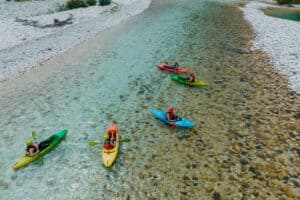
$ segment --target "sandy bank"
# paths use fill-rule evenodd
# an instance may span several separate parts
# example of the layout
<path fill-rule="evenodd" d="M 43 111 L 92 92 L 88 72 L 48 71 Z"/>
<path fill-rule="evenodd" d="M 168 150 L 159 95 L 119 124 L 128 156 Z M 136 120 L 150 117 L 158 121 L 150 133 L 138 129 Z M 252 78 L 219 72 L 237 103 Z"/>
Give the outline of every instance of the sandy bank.
<path fill-rule="evenodd" d="M 110 6 L 94 6 L 61 12 L 56 12 L 57 8 L 65 3 L 65 0 L 45 1 L 34 1 L 18 3 L 14 2 L 8 2 L 1 0 L 0 3 L 0 56 L 0 81 L 16 76 L 31 67 L 39 64 L 46 60 L 71 48 L 85 40 L 92 37 L 99 32 L 119 23 L 131 17 L 140 13 L 149 7 L 151 0 L 114 0 Z M 40 26 L 45 26 L 53 24 L 54 18 L 61 21 L 66 19 L 72 15 L 72 23 L 63 26 L 47 28 L 40 28 L 25 24 L 16 20 L 16 18 L 31 22 L 35 21 Z"/>
<path fill-rule="evenodd" d="M 268 53 L 273 59 L 274 65 L 276 68 L 278 70 L 288 78 L 291 88 L 298 93 L 300 93 L 300 27 L 300 23 L 296 21 L 288 20 L 272 17 L 265 15 L 261 9 L 268 6 L 274 6 L 269 4 L 255 2 L 251 2 L 241 9 L 244 11 L 245 17 L 252 25 L 256 33 L 256 36 L 253 42 L 254 48 L 262 49 Z"/>

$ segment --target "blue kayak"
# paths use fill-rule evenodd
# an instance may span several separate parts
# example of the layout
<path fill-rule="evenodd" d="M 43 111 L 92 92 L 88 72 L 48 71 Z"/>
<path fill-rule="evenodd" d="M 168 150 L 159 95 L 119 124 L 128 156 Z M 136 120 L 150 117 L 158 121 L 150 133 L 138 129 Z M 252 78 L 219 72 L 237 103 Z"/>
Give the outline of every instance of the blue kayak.
<path fill-rule="evenodd" d="M 189 128 L 193 127 L 197 124 L 196 123 L 188 120 L 187 119 L 176 116 L 176 120 L 174 121 L 170 121 L 165 118 L 167 112 L 166 111 L 158 110 L 151 110 L 151 113 L 158 119 L 166 123 L 167 124 L 172 126 L 174 123 L 176 127 Z"/>

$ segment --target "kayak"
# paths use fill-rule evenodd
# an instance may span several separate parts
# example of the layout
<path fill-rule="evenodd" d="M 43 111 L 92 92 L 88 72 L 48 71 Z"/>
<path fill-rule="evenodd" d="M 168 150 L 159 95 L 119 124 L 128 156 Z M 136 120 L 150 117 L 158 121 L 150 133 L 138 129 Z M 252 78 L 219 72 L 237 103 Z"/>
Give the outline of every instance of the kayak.
<path fill-rule="evenodd" d="M 171 78 L 173 80 L 179 83 L 192 86 L 206 86 L 209 85 L 205 82 L 200 80 L 195 80 L 194 82 L 190 82 L 188 81 L 184 78 L 180 76 L 176 75 L 172 75 Z"/>
<path fill-rule="evenodd" d="M 188 128 L 194 127 L 196 124 L 196 123 L 187 119 L 176 116 L 176 120 L 175 121 L 171 121 L 167 120 L 166 115 L 167 112 L 160 110 L 151 110 L 151 113 L 158 119 L 162 121 L 171 126 L 174 125 L 177 127 Z"/>
<path fill-rule="evenodd" d="M 189 71 L 187 69 L 181 68 L 176 69 L 168 67 L 169 66 L 161 65 L 157 65 L 158 68 L 162 70 L 174 73 L 186 73 Z"/>
<path fill-rule="evenodd" d="M 117 158 L 119 149 L 119 134 L 117 126 L 113 123 L 108 129 L 106 134 L 107 134 L 113 131 L 116 132 L 116 142 L 115 146 L 111 149 L 107 149 L 103 147 L 102 148 L 102 157 L 103 165 L 106 167 L 111 167 Z"/>
<path fill-rule="evenodd" d="M 18 161 L 16 161 L 12 167 L 14 170 L 18 170 L 19 169 L 27 166 L 34 161 L 42 157 L 46 154 L 48 153 L 56 147 L 65 137 L 67 133 L 67 130 L 64 130 L 54 134 L 43 141 L 39 144 L 43 143 L 43 144 L 47 143 L 47 146 L 45 147 L 36 154 L 33 156 L 28 156 L 25 154 L 18 159 Z"/>

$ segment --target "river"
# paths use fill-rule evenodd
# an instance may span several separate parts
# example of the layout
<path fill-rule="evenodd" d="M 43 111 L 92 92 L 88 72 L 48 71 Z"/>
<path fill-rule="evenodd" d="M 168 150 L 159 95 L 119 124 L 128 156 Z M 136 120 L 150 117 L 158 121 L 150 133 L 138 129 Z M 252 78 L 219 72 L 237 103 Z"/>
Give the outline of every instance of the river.
<path fill-rule="evenodd" d="M 85 42 L 66 53 L 56 57 L 16 79 L 1 83 L 0 88 L 0 104 L 1 108 L 0 121 L 0 189 L 1 199 L 30 199 L 34 198 L 55 199 L 215 199 L 228 197 L 232 199 L 251 198 L 273 199 L 279 196 L 285 197 L 294 192 L 293 184 L 295 167 L 289 153 L 296 144 L 292 141 L 284 143 L 281 135 L 285 129 L 297 137 L 297 128 L 293 125 L 300 121 L 293 115 L 299 98 L 289 91 L 286 80 L 274 71 L 268 63 L 269 57 L 262 52 L 256 51 L 250 53 L 245 51 L 254 35 L 249 25 L 243 20 L 241 12 L 235 6 L 211 1 L 183 0 L 169 1 L 154 1 L 149 9 L 125 22 L 100 33 L 94 38 Z M 46 155 L 44 159 L 16 172 L 12 170 L 11 166 L 23 152 L 25 141 L 31 139 L 31 131 L 36 130 L 38 141 L 62 129 L 69 130 L 66 139 L 53 152 Z M 88 142 L 93 140 L 100 141 L 106 130 L 112 122 L 116 122 L 122 138 L 130 138 L 131 142 L 122 143 L 117 161 L 111 169 L 103 168 L 101 161 L 101 146 L 89 147 Z M 158 70 L 155 65 L 167 59 L 171 61 L 178 60 L 181 65 L 193 71 L 198 78 L 209 83 L 208 88 L 193 88 L 177 84 L 170 79 L 169 74 Z M 170 106 L 174 106 L 178 114 L 196 122 L 197 126 L 192 129 L 172 129 L 154 118 L 150 113 L 151 109 L 166 109 Z M 279 190 L 286 182 L 290 184 L 290 188 Z M 285 161 L 279 162 L 278 157 Z M 276 180 L 271 174 L 276 174 Z"/>

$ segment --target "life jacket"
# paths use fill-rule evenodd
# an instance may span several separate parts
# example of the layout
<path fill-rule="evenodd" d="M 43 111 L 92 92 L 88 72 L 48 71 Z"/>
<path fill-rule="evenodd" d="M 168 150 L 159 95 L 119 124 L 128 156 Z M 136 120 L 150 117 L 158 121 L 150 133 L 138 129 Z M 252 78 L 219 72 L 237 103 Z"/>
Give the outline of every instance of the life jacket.
<path fill-rule="evenodd" d="M 108 143 L 107 142 L 104 146 L 104 148 L 108 150 L 114 148 Z"/>
<path fill-rule="evenodd" d="M 35 145 L 28 145 L 26 149 L 26 150 L 28 153 L 30 149 L 33 148 L 34 149 L 33 153 L 37 152 L 38 151 L 38 147 Z"/>
<path fill-rule="evenodd" d="M 167 114 L 169 114 L 171 120 L 175 120 L 175 116 L 174 112 L 169 112 L 168 110 Z"/>
<path fill-rule="evenodd" d="M 190 75 L 190 82 L 194 82 L 195 80 L 195 76 L 194 75 Z"/>

